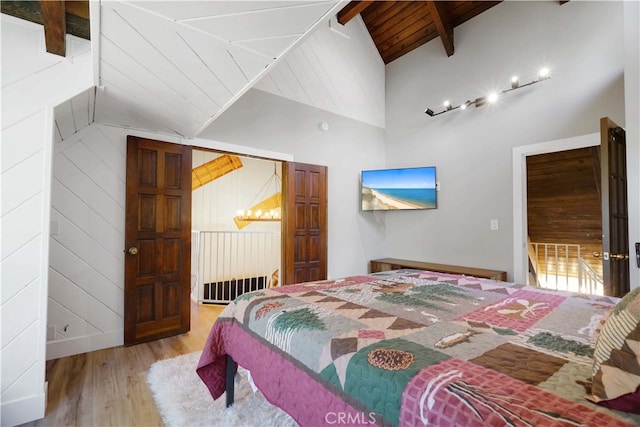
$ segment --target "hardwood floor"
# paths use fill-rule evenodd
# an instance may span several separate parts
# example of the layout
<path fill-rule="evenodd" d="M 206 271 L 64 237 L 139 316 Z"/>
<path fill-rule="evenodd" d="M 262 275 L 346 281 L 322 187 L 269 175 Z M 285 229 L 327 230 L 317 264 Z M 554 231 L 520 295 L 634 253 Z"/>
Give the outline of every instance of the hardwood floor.
<path fill-rule="evenodd" d="M 48 382 L 48 401 L 45 418 L 25 425 L 30 426 L 159 426 L 163 425 L 146 380 L 146 372 L 154 362 L 201 350 L 212 324 L 225 306 L 209 305 L 191 304 L 191 331 L 185 334 L 128 347 L 123 346 L 76 355 L 48 361 L 46 368 L 46 378 Z"/>

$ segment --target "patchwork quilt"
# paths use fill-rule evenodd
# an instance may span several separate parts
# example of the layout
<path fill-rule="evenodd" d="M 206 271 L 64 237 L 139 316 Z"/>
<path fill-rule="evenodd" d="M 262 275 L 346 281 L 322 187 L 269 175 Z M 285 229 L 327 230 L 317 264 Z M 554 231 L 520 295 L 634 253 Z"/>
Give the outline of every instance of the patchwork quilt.
<path fill-rule="evenodd" d="M 250 371 L 254 382 L 269 401 L 287 411 L 300 425 L 503 426 L 639 425 L 640 420 L 632 415 L 603 408 L 586 400 L 585 381 L 591 376 L 597 328 L 619 299 L 548 290 L 486 279 L 416 270 L 399 270 L 331 281 L 304 283 L 246 293 L 227 306 L 213 326 L 196 370 L 215 399 L 225 392 L 226 354 Z"/>

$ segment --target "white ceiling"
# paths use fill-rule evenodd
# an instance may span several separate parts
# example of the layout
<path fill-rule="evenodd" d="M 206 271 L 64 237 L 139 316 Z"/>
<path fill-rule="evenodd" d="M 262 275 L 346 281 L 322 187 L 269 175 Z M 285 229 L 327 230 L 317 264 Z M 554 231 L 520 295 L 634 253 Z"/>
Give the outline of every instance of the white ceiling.
<path fill-rule="evenodd" d="M 333 20 L 320 27 L 299 46 L 290 52 L 263 77 L 255 84 L 254 88 L 378 127 L 385 128 L 385 65 L 361 17 L 358 15 L 344 27 Z"/>
<path fill-rule="evenodd" d="M 92 49 L 98 50 L 99 86 L 96 96 L 95 120 L 104 123 L 194 138 L 238 98 L 261 79 L 282 57 L 301 43 L 320 25 L 327 22 L 347 2 L 331 0 L 320 1 L 101 1 L 99 8 L 92 7 L 92 28 L 99 17 L 99 47 L 93 42 Z"/>

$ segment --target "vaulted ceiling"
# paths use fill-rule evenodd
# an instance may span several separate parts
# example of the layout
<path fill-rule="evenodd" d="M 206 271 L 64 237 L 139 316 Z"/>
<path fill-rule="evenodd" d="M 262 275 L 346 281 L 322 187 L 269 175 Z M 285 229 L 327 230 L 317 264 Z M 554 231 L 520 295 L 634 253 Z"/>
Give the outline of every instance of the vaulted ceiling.
<path fill-rule="evenodd" d="M 96 103 L 92 116 L 99 117 L 101 122 L 177 135 L 194 138 L 249 89 L 254 86 L 286 56 L 305 41 L 321 24 L 337 19 L 343 25 L 360 15 L 385 65 L 437 37 L 443 42 L 443 53 L 450 56 L 455 53 L 454 28 L 499 3 L 495 1 L 344 1 L 337 0 L 230 1 L 45 1 L 2 1 L 2 12 L 44 24 L 47 50 L 64 56 L 66 32 L 88 40 L 93 34 L 92 49 L 98 49 L 98 90 L 82 96 Z M 100 22 L 100 29 L 90 29 L 90 22 Z"/>
<path fill-rule="evenodd" d="M 95 97 L 95 114 L 102 122 L 188 137 L 196 136 L 259 80 L 277 61 L 294 48 L 320 24 L 336 14 L 343 4 L 337 0 L 323 1 L 111 1 L 89 2 L 92 23 L 99 22 L 99 31 L 92 29 L 92 49 L 98 52 L 98 90 Z M 65 31 L 66 23 L 62 23 L 67 2 L 46 0 L 39 2 L 48 50 L 50 33 Z M 4 0 L 2 13 L 10 13 L 5 6 Z M 58 42 L 65 37 L 53 36 Z M 49 19 L 49 8 L 54 17 Z"/>
<path fill-rule="evenodd" d="M 446 54 L 450 56 L 454 54 L 454 28 L 501 2 L 499 1 L 467 1 L 461 0 L 451 1 L 371 1 L 352 1 L 338 13 L 338 22 L 344 25 L 356 15 L 360 14 L 383 60 L 387 64 L 420 46 L 440 36 Z"/>

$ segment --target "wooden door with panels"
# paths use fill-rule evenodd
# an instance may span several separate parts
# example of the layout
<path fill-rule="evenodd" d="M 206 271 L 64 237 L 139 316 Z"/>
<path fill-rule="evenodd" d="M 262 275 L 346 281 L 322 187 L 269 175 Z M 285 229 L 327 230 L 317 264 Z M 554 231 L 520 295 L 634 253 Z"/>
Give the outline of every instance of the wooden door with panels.
<path fill-rule="evenodd" d="M 148 139 L 128 136 L 127 142 L 125 251 L 125 291 L 124 338 L 125 346 L 188 332 L 190 327 L 191 189 L 192 147 Z"/>
<path fill-rule="evenodd" d="M 600 124 L 601 143 L 600 147 L 602 216 L 603 246 L 602 254 L 604 290 L 605 295 L 622 296 L 630 291 L 629 262 L 628 208 L 626 156 L 626 137 L 624 129 L 606 117 L 601 119 Z"/>
<path fill-rule="evenodd" d="M 327 278 L 327 166 L 288 162 L 283 165 L 283 181 L 282 254 L 281 259 L 283 275 L 282 281 L 284 285 L 309 281 L 323 280 Z"/>

